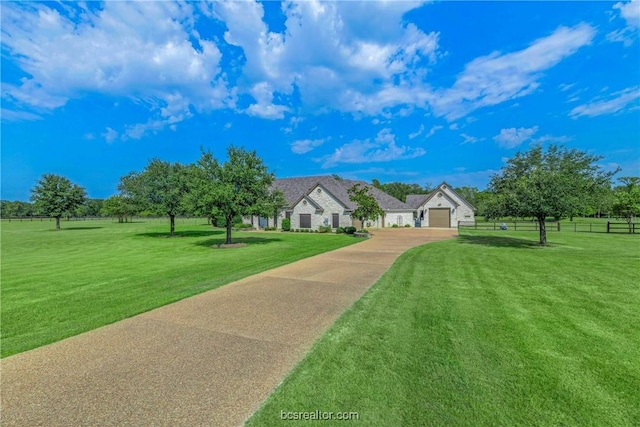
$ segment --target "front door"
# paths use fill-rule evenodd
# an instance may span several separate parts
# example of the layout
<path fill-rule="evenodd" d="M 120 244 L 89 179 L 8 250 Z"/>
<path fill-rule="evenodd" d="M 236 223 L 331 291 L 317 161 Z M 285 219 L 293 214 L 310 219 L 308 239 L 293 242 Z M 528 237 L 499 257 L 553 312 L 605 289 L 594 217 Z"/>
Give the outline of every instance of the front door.
<path fill-rule="evenodd" d="M 339 226 L 339 214 L 335 213 L 333 213 L 332 216 L 332 228 L 338 228 Z"/>

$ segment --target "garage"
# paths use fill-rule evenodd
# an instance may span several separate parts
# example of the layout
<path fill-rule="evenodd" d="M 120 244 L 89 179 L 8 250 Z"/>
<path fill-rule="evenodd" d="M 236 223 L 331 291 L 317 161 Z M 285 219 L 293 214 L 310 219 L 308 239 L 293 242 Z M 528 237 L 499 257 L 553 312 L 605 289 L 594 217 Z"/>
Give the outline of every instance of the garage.
<path fill-rule="evenodd" d="M 450 208 L 430 208 L 428 211 L 428 227 L 446 228 L 450 228 Z"/>

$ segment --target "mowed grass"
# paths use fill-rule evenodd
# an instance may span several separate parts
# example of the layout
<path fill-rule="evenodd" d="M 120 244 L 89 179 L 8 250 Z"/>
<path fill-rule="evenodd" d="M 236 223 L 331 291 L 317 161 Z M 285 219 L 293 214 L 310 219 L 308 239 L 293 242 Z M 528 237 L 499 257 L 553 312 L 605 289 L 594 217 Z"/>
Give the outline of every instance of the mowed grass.
<path fill-rule="evenodd" d="M 281 411 L 358 412 L 358 421 L 342 421 L 339 425 L 397 426 L 486 426 L 557 425 L 625 426 L 640 425 L 640 240 L 639 236 L 580 233 L 558 233 L 550 236 L 552 247 L 538 247 L 536 233 L 516 232 L 464 232 L 458 239 L 425 245 L 406 252 L 377 283 L 336 322 L 248 422 L 249 426 L 281 425 Z M 303 425 L 327 425 L 327 421 L 306 421 Z"/>
<path fill-rule="evenodd" d="M 213 249 L 212 245 L 224 243 L 224 230 L 214 230 L 202 222 L 191 219 L 178 221 L 176 233 L 181 237 L 168 238 L 168 219 L 120 224 L 108 221 L 63 222 L 61 231 L 54 231 L 54 222 L 2 222 L 1 321 L 1 353 L 4 357 L 72 336 L 223 285 L 247 276 L 297 260 L 354 243 L 355 239 L 342 235 L 285 233 L 279 232 L 233 232 L 233 241 L 247 243 L 246 247 L 227 249 Z"/>

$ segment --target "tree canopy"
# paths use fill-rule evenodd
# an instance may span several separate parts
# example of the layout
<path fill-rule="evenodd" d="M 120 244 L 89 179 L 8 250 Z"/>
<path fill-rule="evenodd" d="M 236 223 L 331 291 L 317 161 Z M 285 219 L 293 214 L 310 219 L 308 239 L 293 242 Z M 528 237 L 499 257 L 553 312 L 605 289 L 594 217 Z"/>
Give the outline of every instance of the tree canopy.
<path fill-rule="evenodd" d="M 622 184 L 614 189 L 614 196 L 613 209 L 615 214 L 624 217 L 629 224 L 631 232 L 631 224 L 633 221 L 634 216 L 640 214 L 640 177 L 622 177 L 617 180 Z"/>
<path fill-rule="evenodd" d="M 490 216 L 496 217 L 505 216 L 525 216 L 534 217 L 538 220 L 540 233 L 540 244 L 547 244 L 545 221 L 548 217 L 561 218 L 579 210 L 591 202 L 592 196 L 602 188 L 609 185 L 614 172 L 605 172 L 595 163 L 603 157 L 589 155 L 583 151 L 552 145 L 545 151 L 541 145 L 537 145 L 526 152 L 520 152 L 510 159 L 500 173 L 493 175 L 488 188 L 496 195 L 490 201 L 490 205 L 487 209 Z"/>
<path fill-rule="evenodd" d="M 255 151 L 248 151 L 242 148 L 231 146 L 227 149 L 227 161 L 221 164 L 210 152 L 203 152 L 193 171 L 192 180 L 194 193 L 191 199 L 197 199 L 196 205 L 201 213 L 210 217 L 223 216 L 226 229 L 226 244 L 232 244 L 231 235 L 234 217 L 238 216 L 259 215 L 267 216 L 272 214 L 275 210 L 274 204 L 279 204 L 280 200 L 270 192 L 270 187 L 275 178 Z"/>
<path fill-rule="evenodd" d="M 372 179 L 372 185 L 399 200 L 406 203 L 406 196 L 410 194 L 425 194 L 429 193 L 433 190 L 429 184 L 422 187 L 418 184 L 409 184 L 401 182 L 392 182 L 383 184 L 377 179 Z"/>
<path fill-rule="evenodd" d="M 32 190 L 31 200 L 34 202 L 35 209 L 40 212 L 56 219 L 56 229 L 60 229 L 60 218 L 65 215 L 71 215 L 76 208 L 84 203 L 86 199 L 86 191 L 81 187 L 71 182 L 70 180 L 63 176 L 52 174 L 44 174 Z"/>
<path fill-rule="evenodd" d="M 356 184 L 347 190 L 351 201 L 353 201 L 357 205 L 356 209 L 352 212 L 352 216 L 360 220 L 363 228 L 366 221 L 376 219 L 384 213 L 373 196 L 370 193 L 368 187 Z"/>
<path fill-rule="evenodd" d="M 166 162 L 156 159 L 152 159 L 142 172 L 134 172 L 122 177 L 118 188 L 123 196 L 129 197 L 143 208 L 155 213 L 168 215 L 170 219 L 170 235 L 173 236 L 175 231 L 175 216 L 184 212 L 184 200 L 189 191 L 188 178 L 188 167 L 179 163 Z"/>

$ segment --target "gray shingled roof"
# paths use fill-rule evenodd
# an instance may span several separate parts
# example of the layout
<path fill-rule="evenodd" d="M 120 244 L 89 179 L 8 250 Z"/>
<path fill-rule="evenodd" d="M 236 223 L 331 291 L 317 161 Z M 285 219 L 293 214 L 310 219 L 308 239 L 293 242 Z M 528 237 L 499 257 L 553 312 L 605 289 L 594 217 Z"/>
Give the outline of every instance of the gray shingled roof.
<path fill-rule="evenodd" d="M 371 195 L 375 198 L 379 205 L 384 210 L 413 210 L 414 208 L 400 201 L 367 183 L 363 181 L 359 181 L 343 179 L 338 180 L 330 176 L 312 176 L 308 177 L 286 178 L 275 180 L 273 187 L 282 191 L 290 207 L 299 200 L 303 194 L 308 194 L 317 184 L 321 185 L 343 204 L 347 209 L 352 210 L 356 208 L 355 204 L 350 199 L 347 190 L 356 184 L 360 184 L 369 188 Z"/>
<path fill-rule="evenodd" d="M 415 195 L 416 194 L 407 195 L 406 198 L 406 204 L 410 206 L 414 209 L 416 209 L 426 201 L 433 192 L 432 193 Z"/>

